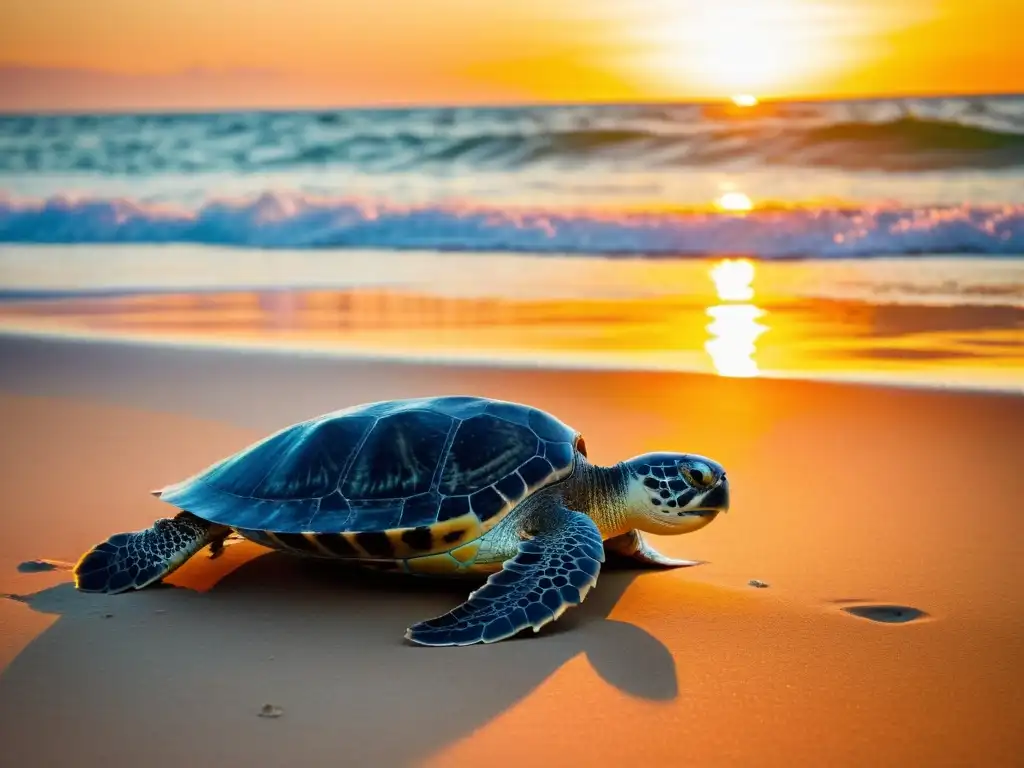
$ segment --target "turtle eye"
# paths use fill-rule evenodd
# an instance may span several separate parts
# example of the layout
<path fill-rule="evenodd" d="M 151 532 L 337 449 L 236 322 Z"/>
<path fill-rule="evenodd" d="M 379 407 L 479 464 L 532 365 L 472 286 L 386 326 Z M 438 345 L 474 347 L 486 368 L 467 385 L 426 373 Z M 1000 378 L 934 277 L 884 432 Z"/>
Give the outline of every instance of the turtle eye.
<path fill-rule="evenodd" d="M 713 471 L 705 464 L 701 462 L 696 462 L 689 465 L 680 467 L 680 470 L 686 480 L 693 488 L 700 489 L 708 488 L 714 484 L 715 479 Z"/>

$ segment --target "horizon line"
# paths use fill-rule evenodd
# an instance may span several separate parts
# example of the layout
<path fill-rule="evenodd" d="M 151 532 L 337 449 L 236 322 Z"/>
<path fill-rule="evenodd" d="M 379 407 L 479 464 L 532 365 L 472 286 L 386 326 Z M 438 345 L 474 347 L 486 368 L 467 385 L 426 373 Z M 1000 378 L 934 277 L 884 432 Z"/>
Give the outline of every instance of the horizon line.
<path fill-rule="evenodd" d="M 458 102 L 416 102 L 390 101 L 377 104 L 339 102 L 334 104 L 295 106 L 257 104 L 219 108 L 176 106 L 71 108 L 21 109 L 0 109 L 0 118 L 27 117 L 80 117 L 118 115 L 194 115 L 248 113 L 265 113 L 362 112 L 436 109 L 445 110 L 479 109 L 498 110 L 580 107 L 610 107 L 735 106 L 731 100 L 737 93 L 719 97 L 675 98 L 654 97 L 625 100 L 603 99 L 585 100 L 546 100 L 514 102 L 505 101 L 497 102 L 474 101 Z M 804 96 L 757 97 L 757 104 L 751 107 L 736 107 L 745 111 L 756 111 L 757 107 L 765 105 L 839 103 L 916 100 L 972 99 L 1024 97 L 1024 91 L 1008 90 L 1004 91 L 902 92 L 835 96 L 824 93 Z"/>

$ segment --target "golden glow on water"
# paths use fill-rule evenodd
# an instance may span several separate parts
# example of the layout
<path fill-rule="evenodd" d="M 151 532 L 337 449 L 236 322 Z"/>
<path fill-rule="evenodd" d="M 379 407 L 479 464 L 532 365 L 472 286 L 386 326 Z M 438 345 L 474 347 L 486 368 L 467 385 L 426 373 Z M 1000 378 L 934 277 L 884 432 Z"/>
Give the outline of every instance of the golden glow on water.
<path fill-rule="evenodd" d="M 764 310 L 750 303 L 754 296 L 753 282 L 755 275 L 755 265 L 750 259 L 725 259 L 716 263 L 709 273 L 721 303 L 707 307 L 706 313 L 713 321 L 705 327 L 711 336 L 703 346 L 711 359 L 713 367 L 719 375 L 733 377 L 750 377 L 758 375 L 759 370 L 755 357 L 757 339 L 769 328 L 757 321 L 767 315 Z"/>
<path fill-rule="evenodd" d="M 747 195 L 741 192 L 727 192 L 719 197 L 716 201 L 716 206 L 723 211 L 736 212 L 746 212 L 753 209 L 753 202 Z"/>
<path fill-rule="evenodd" d="M 731 377 L 780 376 L 930 383 L 971 383 L 1024 391 L 1024 302 L 1007 306 L 1006 287 L 1024 285 L 1024 268 L 1009 260 L 964 264 L 935 261 L 861 267 L 825 262 L 758 261 L 743 258 L 658 260 L 567 259 L 494 256 L 466 258 L 391 254 L 389 263 L 401 261 L 404 286 L 377 285 L 366 280 L 375 260 L 364 274 L 352 266 L 357 257 L 288 272 L 296 280 L 343 265 L 361 285 L 298 290 L 206 291 L 0 302 L 0 330 L 95 334 L 99 336 L 330 351 L 407 359 L 498 360 L 506 363 L 628 367 L 694 371 Z M 1002 294 L 975 294 L 969 306 L 892 301 L 891 285 L 921 285 L 921 270 L 939 292 L 946 283 L 1000 287 Z M 815 298 L 822 285 L 842 286 L 847 295 Z M 303 268 L 303 257 L 288 253 L 288 261 Z M 143 284 L 146 274 L 132 277 Z"/>
<path fill-rule="evenodd" d="M 706 327 L 711 337 L 704 346 L 710 356 L 715 370 L 719 375 L 733 377 L 750 377 L 758 375 L 759 369 L 755 358 L 757 338 L 767 330 L 767 326 L 761 324 L 756 321 L 767 313 L 749 303 L 739 305 L 715 305 L 705 310 L 713 321 Z"/>
<path fill-rule="evenodd" d="M 754 294 L 752 285 L 755 273 L 754 263 L 748 259 L 725 259 L 716 263 L 709 273 L 714 285 L 719 299 L 725 301 L 748 301 L 753 298 Z"/>

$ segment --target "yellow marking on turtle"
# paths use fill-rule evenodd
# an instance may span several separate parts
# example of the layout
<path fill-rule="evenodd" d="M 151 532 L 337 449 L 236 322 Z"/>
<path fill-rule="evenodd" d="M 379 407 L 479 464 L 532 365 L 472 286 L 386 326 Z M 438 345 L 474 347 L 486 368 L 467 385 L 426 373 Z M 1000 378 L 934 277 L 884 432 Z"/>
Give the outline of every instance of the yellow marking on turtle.
<path fill-rule="evenodd" d="M 450 554 L 446 552 L 440 554 L 411 558 L 405 561 L 411 573 L 417 573 L 435 575 L 450 574 L 457 573 L 463 570 L 461 563 Z"/>
<path fill-rule="evenodd" d="M 469 513 L 459 517 L 414 528 L 406 528 L 390 529 L 385 532 L 391 543 L 395 559 L 408 559 L 445 552 L 482 536 L 485 530 L 474 513 Z M 432 538 L 430 546 L 426 548 L 416 546 L 416 538 L 412 532 L 427 528 Z"/>
<path fill-rule="evenodd" d="M 513 509 L 524 500 L 540 490 L 565 479 L 571 475 L 575 468 L 575 459 L 566 467 L 559 469 L 552 467 L 554 471 L 539 482 L 531 486 L 527 485 L 524 480 L 525 492 L 520 496 L 514 499 L 501 492 L 496 483 L 490 486 L 505 502 L 501 509 L 482 523 L 480 527 L 481 533 L 486 533 L 503 520 L 508 514 Z M 521 473 L 519 479 L 523 479 Z"/>
<path fill-rule="evenodd" d="M 515 502 L 511 502 L 506 500 L 506 502 L 499 511 L 483 522 L 479 524 L 479 519 L 474 513 L 472 516 L 478 523 L 479 528 L 482 534 L 487 532 L 503 520 L 515 505 Z M 504 499 L 507 498 L 496 489 L 495 492 Z"/>
<path fill-rule="evenodd" d="M 302 536 L 307 540 L 320 552 L 326 557 L 334 559 L 338 559 L 338 554 L 333 552 L 324 546 L 319 540 L 320 534 L 314 532 L 302 532 Z"/>
<path fill-rule="evenodd" d="M 405 559 L 437 551 L 444 547 L 438 547 L 433 532 L 432 526 L 422 526 L 414 528 L 388 529 L 384 532 L 391 543 L 392 550 L 396 559 Z"/>
<path fill-rule="evenodd" d="M 362 546 L 358 543 L 357 538 L 358 533 L 348 532 L 341 532 L 339 535 L 357 552 L 360 559 L 376 559 L 375 556 L 370 553 Z"/>
<path fill-rule="evenodd" d="M 371 559 L 380 560 L 400 559 L 396 547 L 406 547 L 401 537 L 402 531 L 385 530 L 383 531 L 361 531 L 354 534 L 355 541 L 368 555 Z"/>
<path fill-rule="evenodd" d="M 324 554 L 322 547 L 309 536 L 311 535 L 304 532 L 299 533 L 262 531 L 258 534 L 267 540 L 259 542 L 265 546 L 271 546 L 289 552 L 309 556 L 320 556 Z M 326 556 L 334 556 L 328 552 Z"/>
<path fill-rule="evenodd" d="M 476 557 L 481 543 L 477 540 L 468 543 L 451 551 L 450 555 L 460 562 L 465 564 L 471 562 Z"/>
<path fill-rule="evenodd" d="M 335 559 L 350 560 L 362 559 L 361 550 L 357 550 L 344 533 L 323 533 L 303 532 L 304 536 L 315 544 L 317 550 L 325 552 L 328 556 Z"/>
<path fill-rule="evenodd" d="M 471 574 L 490 574 L 501 570 L 504 564 L 502 560 L 480 563 L 473 563 L 464 567 L 464 572 Z"/>
<path fill-rule="evenodd" d="M 548 484 L 562 480 L 568 477 L 575 469 L 575 459 L 565 467 L 561 469 L 556 468 L 553 475 L 554 479 L 549 482 Z M 537 489 L 531 489 L 531 493 Z"/>
<path fill-rule="evenodd" d="M 493 486 L 496 492 L 511 505 L 514 506 L 530 495 L 531 491 L 521 474 L 517 471 L 511 474 L 517 475 L 523 486 L 523 493 L 514 498 L 507 495 L 500 490 L 496 484 Z"/>

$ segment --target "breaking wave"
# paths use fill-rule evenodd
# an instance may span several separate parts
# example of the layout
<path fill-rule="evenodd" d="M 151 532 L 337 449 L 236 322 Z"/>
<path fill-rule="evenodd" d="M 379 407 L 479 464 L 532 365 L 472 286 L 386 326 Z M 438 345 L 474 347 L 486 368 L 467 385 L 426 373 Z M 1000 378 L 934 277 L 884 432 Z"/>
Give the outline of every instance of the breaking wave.
<path fill-rule="evenodd" d="M 0 241 L 10 243 L 131 243 L 138 244 L 183 243 L 282 249 L 402 249 L 650 256 L 687 256 L 739 254 L 763 258 L 825 258 L 946 253 L 1000 255 L 1024 254 L 1024 205 L 829 208 L 756 210 L 745 214 L 701 212 L 632 212 L 628 211 L 515 209 L 464 205 L 404 205 L 267 192 L 252 198 L 211 200 L 193 208 L 154 205 L 122 198 L 54 197 L 40 201 L 0 199 Z"/>

